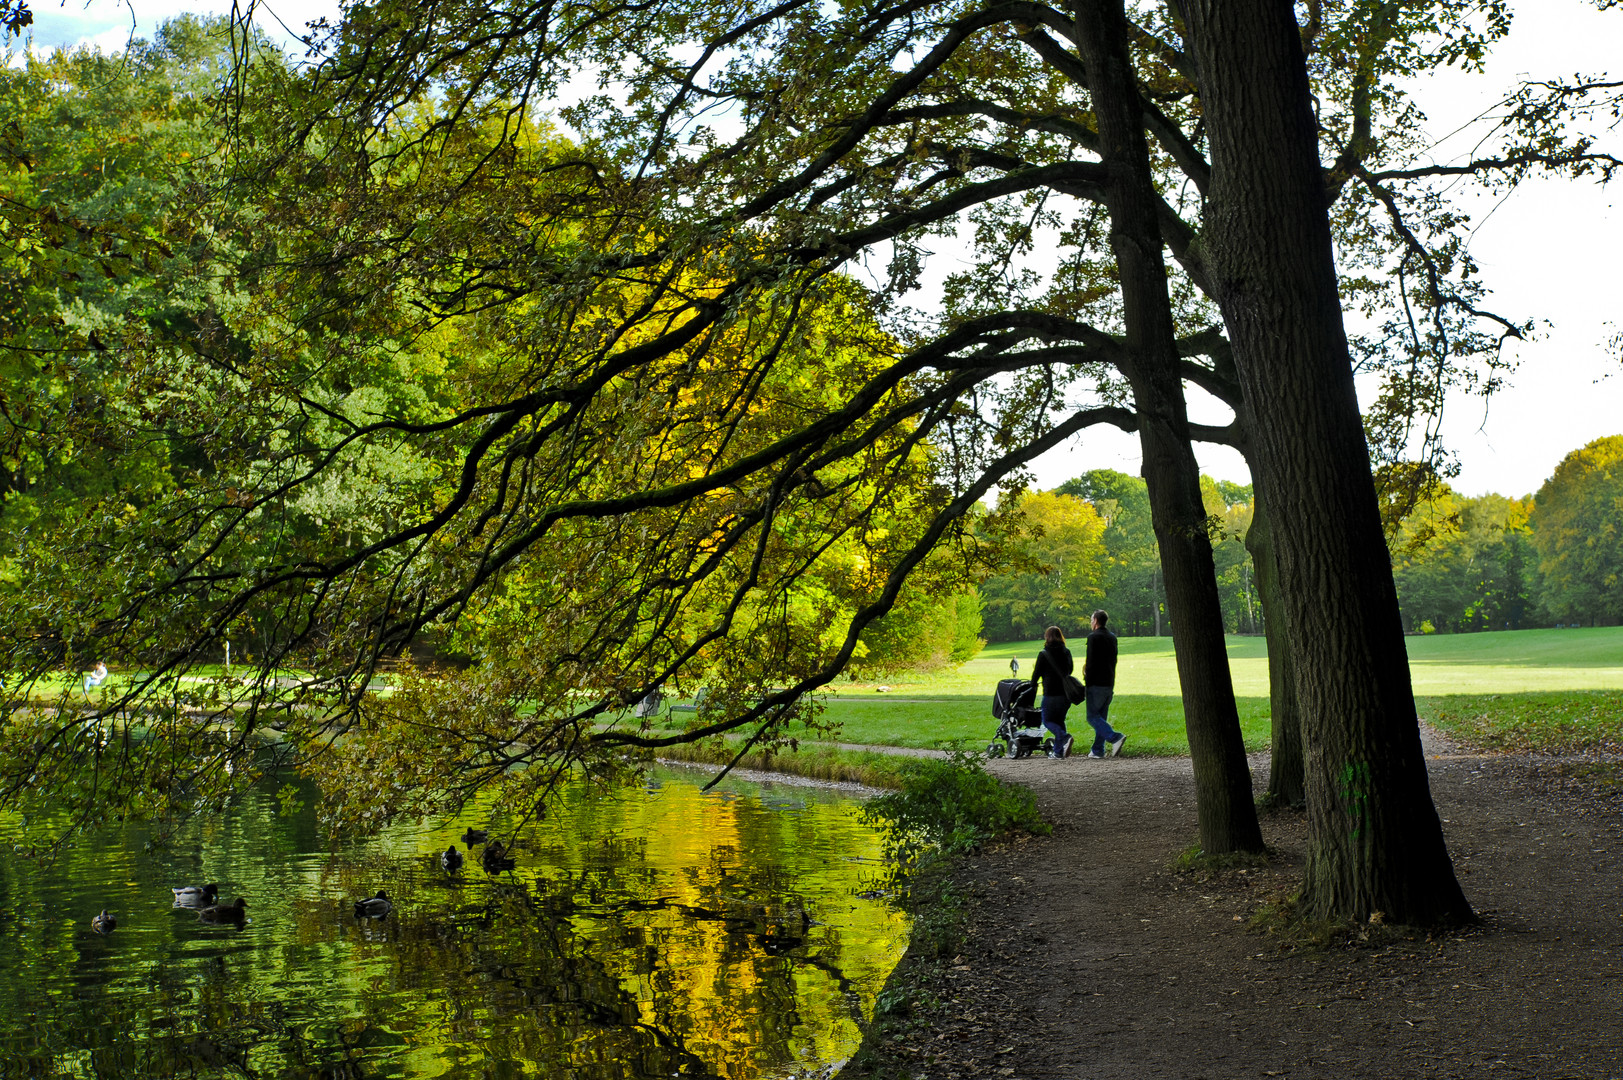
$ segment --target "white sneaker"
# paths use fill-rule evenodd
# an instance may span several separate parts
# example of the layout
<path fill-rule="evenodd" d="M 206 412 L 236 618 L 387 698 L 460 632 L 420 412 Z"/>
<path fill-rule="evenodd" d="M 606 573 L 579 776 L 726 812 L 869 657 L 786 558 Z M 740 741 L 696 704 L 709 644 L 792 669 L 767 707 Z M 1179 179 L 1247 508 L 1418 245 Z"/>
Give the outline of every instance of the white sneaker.
<path fill-rule="evenodd" d="M 1113 741 L 1109 743 L 1109 756 L 1114 757 L 1118 755 L 1126 740 L 1126 735 L 1119 732 L 1117 738 Z"/>
<path fill-rule="evenodd" d="M 1103 759 L 1105 755 L 1098 752 L 1091 751 L 1088 755 L 1088 759 Z"/>

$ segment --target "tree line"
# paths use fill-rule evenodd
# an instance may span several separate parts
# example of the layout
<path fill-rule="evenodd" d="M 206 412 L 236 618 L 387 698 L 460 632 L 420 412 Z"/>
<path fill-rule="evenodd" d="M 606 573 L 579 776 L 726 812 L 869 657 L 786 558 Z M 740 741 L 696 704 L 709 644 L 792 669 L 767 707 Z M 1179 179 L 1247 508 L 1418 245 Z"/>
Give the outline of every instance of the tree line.
<path fill-rule="evenodd" d="M 1049 492 L 1028 492 L 1017 498 L 1023 524 L 1020 542 L 1011 556 L 1024 570 L 993 575 L 981 584 L 984 633 L 991 642 L 1039 639 L 1048 625 L 1085 629 L 1092 611 L 1101 608 L 1111 613 L 1111 627 L 1120 635 L 1157 637 L 1171 630 L 1145 480 L 1110 469 L 1091 470 Z M 1252 520 L 1252 487 L 1200 476 L 1200 485 L 1225 630 L 1230 633 L 1262 633 L 1264 623 L 1251 560 L 1243 542 Z"/>
<path fill-rule="evenodd" d="M 1496 493 L 1465 497 L 1437 480 L 1405 515 L 1388 523 L 1389 549 L 1406 633 L 1446 633 L 1579 625 L 1616 625 L 1623 613 L 1623 435 L 1599 439 L 1568 455 L 1536 494 L 1513 499 Z M 1046 626 L 1085 627 L 1091 610 L 1105 608 L 1119 634 L 1159 636 L 1169 630 L 1144 480 L 1112 470 L 1093 470 L 1048 492 L 1030 492 L 1018 497 L 1023 531 L 1012 556 L 1026 570 L 992 575 L 981 586 L 984 633 L 992 642 L 1038 639 Z M 1252 486 L 1200 477 L 1226 632 L 1258 635 L 1264 627 L 1254 565 L 1244 543 L 1254 512 Z"/>
<path fill-rule="evenodd" d="M 1412 633 L 1512 630 L 1530 627 L 1616 625 L 1623 620 L 1623 435 L 1598 439 L 1567 455 L 1535 495 L 1512 498 L 1493 493 L 1467 498 L 1441 485 L 1401 521 L 1392 538 L 1393 567 L 1406 630 Z"/>
<path fill-rule="evenodd" d="M 46 792 L 75 806 L 74 829 L 116 812 L 179 813 L 222 797 L 253 773 L 255 725 L 274 717 L 326 791 L 329 821 L 354 827 L 454 808 L 489 787 L 520 814 L 540 807 L 561 769 L 622 770 L 628 750 L 738 733 L 743 748 L 788 746 L 807 693 L 858 661 L 913 596 L 939 605 L 1008 560 L 1032 460 L 1100 422 L 1136 432 L 1191 744 L 1201 845 L 1212 854 L 1262 847 L 1226 659 L 1213 533 L 1191 442 L 1217 440 L 1242 451 L 1254 477 L 1250 549 L 1276 688 L 1274 782 L 1290 784 L 1311 818 L 1302 910 L 1310 916 L 1437 923 L 1470 917 L 1429 799 L 1381 511 L 1405 492 L 1376 482 L 1402 446 L 1437 453 L 1433 420 L 1446 390 L 1492 385 L 1500 337 L 1526 325 L 1489 310 L 1446 186 L 1463 176 L 1507 184 L 1533 171 L 1604 178 L 1618 163 L 1585 133 L 1615 102 L 1615 83 L 1582 77 L 1520 84 L 1460 164 L 1430 162 L 1409 88 L 1434 68 L 1477 65 L 1510 25 L 1502 4 L 1293 5 L 1285 0 L 900 5 L 542 2 L 444 12 L 414 0 L 372 0 L 309 30 L 309 64 L 295 64 L 236 21 L 174 72 L 181 34 L 137 55 L 125 130 L 51 79 L 39 80 L 5 130 L 8 316 L 7 464 L 22 526 L 8 534 L 0 644 L 15 686 L 112 652 L 141 673 L 95 712 L 24 710 L 0 751 L 1 797 L 14 805 Z M 476 661 L 383 698 L 364 693 L 371 672 L 426 639 L 447 640 Z M 650 732 L 630 708 L 650 691 L 704 680 L 710 703 L 689 731 Z M 253 678 L 199 702 L 189 675 L 246 631 L 259 641 Z M 970 262 L 927 304 L 914 304 L 938 233 L 966 237 Z M 1186 381 L 1234 408 L 1225 428 L 1189 422 Z M 559 111 L 574 134 L 562 140 L 542 112 L 561 90 L 596 78 L 600 90 Z M 1342 304 L 1362 307 L 1376 331 L 1349 338 Z M 102 738 L 131 714 L 150 725 L 144 739 Z M 1381 389 L 1361 416 L 1353 363 Z M 110 194 L 97 179 L 155 153 Z M 173 114 L 195 148 L 154 137 Z M 1057 272 L 1032 269 L 1038 247 L 1059 252 Z M 291 696 L 276 677 L 286 667 L 309 673 Z M 974 509 L 994 488 L 1011 496 L 984 516 Z M 60 143 L 70 168 L 39 167 Z M 103 95 L 124 76 L 93 71 Z M 234 722 L 193 723 L 200 706 Z"/>

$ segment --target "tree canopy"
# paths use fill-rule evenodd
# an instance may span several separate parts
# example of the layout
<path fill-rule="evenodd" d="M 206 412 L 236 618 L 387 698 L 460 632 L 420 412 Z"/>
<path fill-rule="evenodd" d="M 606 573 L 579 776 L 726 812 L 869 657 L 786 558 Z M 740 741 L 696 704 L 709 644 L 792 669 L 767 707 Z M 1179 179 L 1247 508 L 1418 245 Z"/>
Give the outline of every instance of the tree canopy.
<path fill-rule="evenodd" d="M 1617 163 L 1575 123 L 1608 106 L 1616 84 L 1588 78 L 1521 86 L 1461 165 L 1428 162 L 1408 85 L 1439 65 L 1476 66 L 1509 23 L 1501 2 L 1327 3 L 1269 13 L 1289 34 L 1285 119 L 1317 103 L 1295 171 L 1278 176 L 1302 208 L 1246 206 L 1239 145 L 1258 130 L 1228 89 L 1275 35 L 1234 31 L 1207 4 L 1047 6 L 1039 3 L 864 5 L 550 2 L 446 11 L 411 0 L 377 0 L 311 32 L 315 63 L 298 69 L 239 29 L 232 39 L 219 168 L 188 178 L 201 197 L 166 222 L 165 245 L 194 244 L 199 289 L 120 346 L 119 409 L 65 412 L 49 435 L 18 425 L 31 454 L 67 433 L 159 447 L 169 470 L 150 500 L 86 499 L 78 518 L 10 550 L 6 664 L 24 685 L 109 652 L 144 672 L 107 711 L 168 718 L 169 774 L 143 773 L 156 806 L 190 804 L 195 761 L 247 765 L 247 732 L 276 716 L 313 762 L 339 729 L 350 733 L 326 765 L 336 821 L 359 824 L 455 804 L 482 783 L 508 784 L 518 805 L 544 791 L 550 769 L 662 743 L 626 714 L 652 688 L 707 683 L 715 704 L 683 739 L 744 729 L 771 743 L 809 691 L 839 672 L 910 586 L 952 593 L 1000 561 L 1010 522 L 970 511 L 995 486 L 1019 496 L 1032 459 L 1098 422 L 1142 432 L 1153 521 L 1175 615 L 1187 705 L 1214 718 L 1191 742 L 1249 807 L 1221 648 L 1209 533 L 1188 439 L 1218 438 L 1260 453 L 1281 536 L 1318 536 L 1369 487 L 1349 364 L 1377 373 L 1385 391 L 1371 418 L 1378 456 L 1407 448 L 1450 386 L 1492 386 L 1498 338 L 1523 324 L 1490 312 L 1464 243 L 1470 225 L 1439 186 L 1465 175 L 1503 186 L 1536 169 L 1607 177 Z M 1271 327 L 1251 321 L 1241 256 L 1274 250 L 1273 225 L 1299 238 L 1329 269 L 1310 324 L 1332 366 L 1313 400 L 1339 434 L 1316 445 L 1339 465 L 1321 506 L 1304 499 L 1281 431 L 1309 413 L 1281 405 L 1263 371 Z M 6 775 L 65 788 L 97 773 L 101 752 L 66 737 L 81 718 L 33 712 Z M 235 734 L 185 724 L 193 669 L 245 636 L 257 643 L 258 676 L 246 687 L 220 686 Z M 479 661 L 455 677 L 414 679 L 388 700 L 363 693 L 380 661 L 437 635 Z M 1236 405 L 1236 424 L 1216 431 L 1186 421 L 1184 379 Z M 1292 544 L 1280 543 L 1294 631 L 1320 644 Z M 1380 330 L 1346 344 L 1335 300 L 1357 302 Z M 933 253 L 953 236 L 968 244 L 966 265 L 935 279 Z M 597 88 L 556 113 L 573 134 L 561 139 L 541 110 L 592 83 Z M 1372 619 L 1397 609 L 1384 559 Z M 927 280 L 941 280 L 940 304 L 913 302 Z"/>
<path fill-rule="evenodd" d="M 992 640 L 1028 640 L 1042 637 L 1047 626 L 1058 625 L 1075 634 L 1088 625 L 1090 613 L 1102 603 L 1109 557 L 1103 538 L 1107 525 L 1093 504 L 1061 493 L 1029 493 L 1021 498 L 1019 506 L 1029 538 L 1018 549 L 1031 569 L 1025 573 L 994 576 L 983 585 L 986 628 Z"/>
<path fill-rule="evenodd" d="M 1034 568 L 995 574 L 981 586 L 987 602 L 985 630 L 990 641 L 1024 640 L 1039 637 L 1046 625 L 1086 626 L 1090 611 L 1102 607 L 1110 613 L 1113 631 L 1132 636 L 1161 633 L 1168 629 L 1159 558 L 1144 479 L 1101 468 L 1066 482 L 1051 492 L 1022 498 L 1019 548 Z M 1200 483 L 1213 545 L 1214 568 L 1227 632 L 1258 633 L 1263 628 L 1249 558 L 1243 544 L 1251 519 L 1251 487 L 1201 476 Z M 1078 547 L 1076 531 L 1062 523 L 1083 512 L 1065 502 L 1066 498 L 1090 509 L 1102 523 L 1096 542 Z"/>
<path fill-rule="evenodd" d="M 1610 624 L 1623 618 L 1613 599 L 1623 568 L 1623 547 L 1615 542 L 1619 498 L 1623 493 L 1616 483 L 1619 436 L 1597 440 L 1567 455 L 1535 496 L 1512 498 L 1492 493 L 1468 498 L 1443 485 L 1399 522 L 1392 538 L 1392 555 L 1406 631 L 1423 633 L 1518 629 L 1532 626 Z"/>
<path fill-rule="evenodd" d="M 1623 436 L 1611 436 L 1594 441 L 1566 456 L 1535 498 L 1533 542 L 1538 552 L 1543 604 L 1556 621 L 1596 624 L 1623 622 Z"/>

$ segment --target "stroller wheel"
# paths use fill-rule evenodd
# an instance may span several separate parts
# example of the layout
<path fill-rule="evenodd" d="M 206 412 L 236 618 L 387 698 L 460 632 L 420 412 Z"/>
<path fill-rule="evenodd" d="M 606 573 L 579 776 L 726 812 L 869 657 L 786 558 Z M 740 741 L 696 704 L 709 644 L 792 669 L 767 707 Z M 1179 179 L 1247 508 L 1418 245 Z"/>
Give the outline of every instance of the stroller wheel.
<path fill-rule="evenodd" d="M 1001 743 L 994 741 L 988 744 L 986 752 L 987 758 L 1000 758 L 1004 756 L 1004 748 Z"/>

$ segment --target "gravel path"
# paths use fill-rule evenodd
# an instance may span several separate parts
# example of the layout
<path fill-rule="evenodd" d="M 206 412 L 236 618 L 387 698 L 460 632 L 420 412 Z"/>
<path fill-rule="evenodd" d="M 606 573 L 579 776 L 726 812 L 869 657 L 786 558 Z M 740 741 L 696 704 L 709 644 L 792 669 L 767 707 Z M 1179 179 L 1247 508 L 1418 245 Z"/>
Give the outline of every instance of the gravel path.
<path fill-rule="evenodd" d="M 1589 761 L 1477 755 L 1428 735 L 1427 750 L 1434 794 L 1463 885 L 1484 921 L 1478 928 L 1433 939 L 1423 935 L 1325 950 L 1294 948 L 1246 926 L 1252 912 L 1298 887 L 1305 841 L 1305 819 L 1291 812 L 1264 817 L 1264 835 L 1281 856 L 1270 867 L 1216 874 L 1173 873 L 1170 862 L 1196 836 L 1192 783 L 1188 759 L 1149 758 L 993 761 L 994 773 L 1032 786 L 1055 833 L 987 852 L 964 865 L 961 878 L 979 902 L 969 942 L 936 974 L 940 1007 L 923 1009 L 878 1044 L 880 1063 L 894 1074 L 935 1077 L 1230 1078 L 1476 1077 L 1623 1078 L 1623 802 Z M 1266 756 L 1252 760 L 1258 791 L 1266 784 Z"/>

